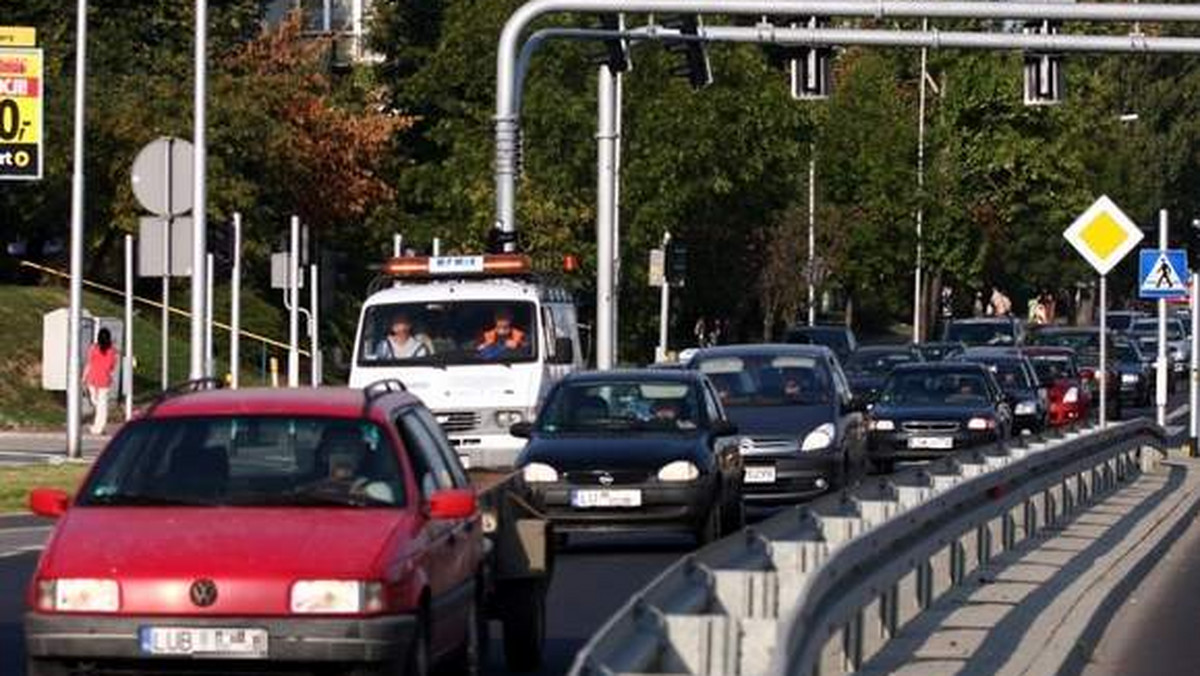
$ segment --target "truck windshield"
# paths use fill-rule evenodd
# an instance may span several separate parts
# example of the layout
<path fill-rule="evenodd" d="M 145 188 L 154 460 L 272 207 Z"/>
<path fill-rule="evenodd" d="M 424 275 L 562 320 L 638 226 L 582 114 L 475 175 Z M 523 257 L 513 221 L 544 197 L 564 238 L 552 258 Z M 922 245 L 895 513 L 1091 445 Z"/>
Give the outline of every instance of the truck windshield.
<path fill-rule="evenodd" d="M 364 314 L 358 362 L 359 366 L 440 366 L 485 363 L 508 363 L 534 361 L 537 353 L 534 303 L 527 302 L 500 301 L 432 302 L 384 304 L 368 307 Z"/>
<path fill-rule="evenodd" d="M 396 454 L 380 427 L 369 421 L 316 417 L 257 416 L 252 415 L 148 419 L 128 424 L 106 450 L 91 478 L 80 493 L 80 504 L 90 506 L 294 506 L 387 507 L 405 505 L 405 485 Z"/>

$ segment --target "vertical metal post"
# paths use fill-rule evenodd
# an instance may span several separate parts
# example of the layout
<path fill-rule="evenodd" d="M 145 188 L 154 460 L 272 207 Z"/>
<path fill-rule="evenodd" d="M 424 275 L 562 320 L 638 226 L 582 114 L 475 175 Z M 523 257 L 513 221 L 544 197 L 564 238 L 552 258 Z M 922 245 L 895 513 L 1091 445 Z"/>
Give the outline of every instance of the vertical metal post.
<path fill-rule="evenodd" d="M 213 299 L 215 282 L 214 277 L 214 255 L 208 252 L 205 259 L 205 341 L 204 345 L 205 357 L 205 377 L 214 377 L 216 372 L 215 367 L 213 336 L 214 322 Z"/>
<path fill-rule="evenodd" d="M 596 306 L 597 368 L 601 370 L 611 369 L 614 365 L 615 347 L 613 316 L 614 247 L 612 222 L 614 207 L 614 184 L 612 178 L 615 169 L 613 148 L 615 133 L 614 107 L 615 97 L 614 77 L 608 65 L 601 65 L 599 69 L 598 86 L 598 122 L 597 143 L 598 147 L 597 194 L 597 301 Z"/>
<path fill-rule="evenodd" d="M 240 212 L 234 212 L 233 217 L 233 256 L 231 274 L 230 300 L 231 304 L 230 325 L 230 341 L 229 362 L 230 384 L 231 389 L 238 389 L 240 382 L 240 294 L 241 272 L 242 225 Z"/>
<path fill-rule="evenodd" d="M 441 255 L 441 239 L 435 236 L 432 243 L 432 256 L 437 257 Z"/>
<path fill-rule="evenodd" d="M 1191 454 L 1194 458 L 1200 451 L 1200 274 L 1193 273 L 1190 282 L 1191 335 L 1189 381 L 1189 435 L 1191 442 Z"/>
<path fill-rule="evenodd" d="M 403 236 L 399 233 L 395 233 L 393 236 L 392 249 L 393 253 L 393 257 L 399 257 L 403 255 Z"/>
<path fill-rule="evenodd" d="M 192 257 L 190 345 L 190 366 L 189 377 L 194 380 L 203 377 L 205 370 L 204 338 L 205 334 L 204 320 L 206 316 L 205 269 L 205 256 L 207 248 L 206 203 L 206 144 L 207 8 L 208 0 L 195 0 L 194 111 L 193 223 L 194 227 Z"/>
<path fill-rule="evenodd" d="M 810 327 L 816 324 L 816 300 L 814 275 L 815 271 L 815 204 L 816 150 L 815 143 L 810 143 L 810 155 L 808 171 L 808 282 L 807 290 L 808 294 L 808 311 L 807 322 Z"/>
<path fill-rule="evenodd" d="M 671 240 L 671 235 L 669 231 L 664 234 L 662 242 L 663 260 L 663 267 L 662 284 L 660 292 L 660 315 L 659 338 L 656 361 L 661 362 L 666 360 L 668 349 L 669 325 L 670 284 L 666 270 L 667 263 L 666 254 L 667 248 Z"/>
<path fill-rule="evenodd" d="M 160 356 L 161 386 L 164 391 L 170 387 L 170 363 L 169 358 L 170 348 L 169 337 L 170 315 L 170 286 L 172 259 L 171 240 L 174 220 L 173 187 L 174 137 L 169 137 L 166 144 L 166 156 L 164 164 L 166 174 L 165 189 L 168 214 L 165 219 L 162 243 L 163 274 L 162 281 L 162 333 L 160 339 Z"/>
<path fill-rule="evenodd" d="M 288 264 L 288 287 L 285 293 L 288 299 L 289 321 L 289 345 L 287 375 L 288 387 L 294 388 L 299 386 L 299 291 L 300 221 L 298 216 L 292 216 L 290 228 L 290 242 Z"/>
<path fill-rule="evenodd" d="M 319 332 L 319 269 L 316 263 L 309 265 L 310 311 L 311 333 L 310 332 L 311 387 L 320 387 L 322 383 L 322 362 L 320 349 Z"/>
<path fill-rule="evenodd" d="M 918 125 L 917 179 L 918 197 L 919 201 L 916 214 L 916 237 L 917 241 L 915 273 L 914 278 L 913 343 L 919 343 L 923 336 L 923 323 L 925 314 L 923 306 L 923 214 L 925 158 L 926 107 L 927 49 L 922 48 L 920 56 L 920 73 Z M 922 21 L 922 31 L 928 31 L 928 19 Z"/>
<path fill-rule="evenodd" d="M 622 120 L 623 74 L 618 71 L 613 76 L 613 115 L 614 121 L 613 148 L 612 196 L 613 204 L 611 217 L 612 239 L 613 243 L 612 310 L 611 318 L 612 324 L 614 363 L 619 363 L 620 309 L 620 290 L 622 270 L 620 212 L 620 174 L 621 170 Z M 624 25 L 623 15 L 619 17 L 620 25 Z"/>
<path fill-rule="evenodd" d="M 1166 299 L 1158 299 L 1158 333 L 1156 375 L 1156 422 L 1161 426 L 1166 424 L 1166 412 L 1168 401 L 1168 380 L 1171 376 L 1168 366 L 1168 355 L 1166 341 L 1166 335 L 1167 303 Z M 1168 240 L 1168 233 L 1169 223 L 1167 210 L 1161 209 L 1159 216 L 1159 249 L 1164 255 L 1169 245 Z"/>
<path fill-rule="evenodd" d="M 125 296 L 124 313 L 122 382 L 124 391 L 125 413 L 126 422 L 132 417 L 133 407 L 133 367 L 134 363 L 133 350 L 133 322 L 134 270 L 134 239 L 132 235 L 126 234 L 124 240 L 125 266 Z"/>
<path fill-rule="evenodd" d="M 70 458 L 81 458 L 81 354 L 80 335 L 82 324 L 82 278 L 84 235 L 84 223 L 83 219 L 85 182 L 84 153 L 86 94 L 87 0 L 77 0 L 77 19 L 75 79 L 73 165 L 69 246 L 70 266 L 67 382 L 67 451 Z"/>
<path fill-rule="evenodd" d="M 1108 374 L 1107 345 L 1108 341 L 1107 330 L 1107 276 L 1102 274 L 1100 278 L 1099 323 L 1099 366 L 1096 376 L 1100 385 L 1100 400 L 1099 419 L 1101 428 L 1105 428 L 1107 424 Z M 1119 396 L 1119 388 L 1116 395 Z"/>

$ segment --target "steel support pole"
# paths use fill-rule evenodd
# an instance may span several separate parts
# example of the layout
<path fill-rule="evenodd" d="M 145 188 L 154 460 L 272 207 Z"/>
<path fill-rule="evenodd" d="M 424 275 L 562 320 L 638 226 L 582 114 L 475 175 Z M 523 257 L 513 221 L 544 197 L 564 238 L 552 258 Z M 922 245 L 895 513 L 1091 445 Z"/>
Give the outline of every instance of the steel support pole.
<path fill-rule="evenodd" d="M 432 256 L 437 257 L 441 255 L 441 242 L 440 238 L 434 237 L 432 242 Z"/>
<path fill-rule="evenodd" d="M 399 257 L 403 255 L 403 236 L 399 233 L 394 233 L 392 243 L 392 252 L 393 257 Z"/>
<path fill-rule="evenodd" d="M 85 187 L 84 146 L 86 111 L 86 74 L 87 0 L 77 0 L 77 21 L 75 71 L 74 124 L 71 214 L 69 242 L 70 270 L 67 352 L 67 451 L 70 458 L 81 458 L 81 395 L 82 365 L 81 361 L 82 299 Z"/>
<path fill-rule="evenodd" d="M 664 234 L 662 241 L 663 265 L 662 285 L 660 291 L 660 310 L 659 339 L 656 357 L 656 362 L 662 362 L 666 360 L 668 352 L 669 330 L 670 284 L 666 272 L 667 260 L 666 253 L 672 236 L 669 231 Z"/>
<path fill-rule="evenodd" d="M 918 124 L 917 174 L 918 203 L 916 215 L 916 259 L 914 279 L 913 324 L 913 343 L 920 343 L 923 337 L 923 324 L 925 316 L 923 305 L 923 262 L 924 175 L 925 171 L 926 93 L 927 66 L 928 50 L 922 47 L 920 58 Z M 922 31 L 928 31 L 928 20 L 923 20 Z"/>
<path fill-rule="evenodd" d="M 164 163 L 165 173 L 165 194 L 168 214 L 165 219 L 162 246 L 163 275 L 162 280 L 162 300 L 160 348 L 160 364 L 161 386 L 164 391 L 170 387 L 169 333 L 170 319 L 170 283 L 172 271 L 172 254 L 171 239 L 173 231 L 174 213 L 173 197 L 174 195 L 173 184 L 174 137 L 168 137 L 165 151 L 166 155 Z"/>
<path fill-rule="evenodd" d="M 205 257 L 205 327 L 204 344 L 205 366 L 205 377 L 215 377 L 214 345 L 213 334 L 214 324 L 213 301 L 215 280 L 214 279 L 214 254 L 208 253 Z"/>
<path fill-rule="evenodd" d="M 299 291 L 300 221 L 298 216 L 292 216 L 290 227 L 290 240 L 287 281 L 289 286 L 285 292 L 288 298 L 289 322 L 289 344 L 287 373 L 288 387 L 295 388 L 299 386 Z"/>
<path fill-rule="evenodd" d="M 207 245 L 206 204 L 206 101 L 207 55 L 207 0 L 195 0 L 194 84 L 193 215 L 192 265 L 191 286 L 190 361 L 189 377 L 197 380 L 205 375 L 205 322 L 206 315 L 205 260 Z"/>
<path fill-rule="evenodd" d="M 815 263 L 815 205 L 816 193 L 815 189 L 816 169 L 816 143 L 810 143 L 810 155 L 808 169 L 808 240 L 807 261 L 808 265 L 807 284 L 807 297 L 808 301 L 807 316 L 807 322 L 810 327 L 816 324 Z"/>
<path fill-rule="evenodd" d="M 1156 421 L 1161 426 L 1165 425 L 1168 400 L 1168 384 L 1171 374 L 1168 365 L 1168 354 L 1166 342 L 1167 299 L 1159 299 L 1157 303 L 1158 315 L 1158 331 L 1156 369 Z M 1167 210 L 1163 209 L 1159 213 L 1159 250 L 1165 252 L 1169 245 L 1168 240 L 1169 219 Z"/>
<path fill-rule="evenodd" d="M 133 370 L 134 362 L 133 349 L 134 345 L 133 324 L 134 286 L 134 237 L 127 233 L 124 238 L 125 278 L 124 318 L 122 358 L 122 382 L 124 393 L 125 421 L 131 420 L 133 411 Z"/>
<path fill-rule="evenodd" d="M 613 204 L 611 218 L 613 248 L 612 307 L 612 327 L 614 363 L 619 363 L 620 309 L 620 289 L 622 274 L 621 235 L 621 158 L 623 115 L 623 74 L 619 71 L 613 74 L 614 95 L 613 100 L 614 133 L 612 153 L 613 154 L 612 195 Z M 624 25 L 623 16 L 619 22 Z"/>
<path fill-rule="evenodd" d="M 615 79 L 608 65 L 600 65 L 598 78 L 597 185 L 597 292 L 596 308 L 597 368 L 601 370 L 611 369 L 615 361 L 615 343 L 613 317 L 614 247 L 613 235 L 614 187 L 613 177 L 615 170 L 613 149 L 615 137 L 614 105 L 615 101 Z"/>
<path fill-rule="evenodd" d="M 308 282 L 310 290 L 310 321 L 311 325 L 310 338 L 310 353 L 311 387 L 320 387 L 322 383 L 322 362 L 320 349 L 319 332 L 319 267 L 314 263 L 309 265 L 309 277 Z"/>
<path fill-rule="evenodd" d="M 230 319 L 229 384 L 232 389 L 237 389 L 240 384 L 240 321 L 241 301 L 240 297 L 242 244 L 242 222 L 240 212 L 234 212 L 232 224 L 233 232 L 233 255 L 230 285 Z"/>
<path fill-rule="evenodd" d="M 1107 426 L 1108 381 L 1109 377 L 1107 349 L 1108 345 L 1107 324 L 1107 275 L 1100 275 L 1099 326 L 1099 366 L 1096 376 L 1100 385 L 1099 392 L 1100 405 L 1099 410 L 1099 418 L 1101 429 Z M 1117 395 L 1119 396 L 1119 381 Z"/>
<path fill-rule="evenodd" d="M 1191 442 L 1191 454 L 1194 458 L 1200 451 L 1200 274 L 1193 273 L 1191 277 L 1191 313 L 1190 317 L 1191 335 L 1191 345 L 1189 379 L 1189 435 Z"/>

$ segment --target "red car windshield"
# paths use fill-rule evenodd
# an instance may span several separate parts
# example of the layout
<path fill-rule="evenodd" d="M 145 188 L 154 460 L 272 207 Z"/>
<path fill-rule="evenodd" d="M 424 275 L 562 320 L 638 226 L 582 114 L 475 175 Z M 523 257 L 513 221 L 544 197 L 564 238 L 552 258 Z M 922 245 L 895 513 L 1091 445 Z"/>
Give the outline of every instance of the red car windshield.
<path fill-rule="evenodd" d="M 99 459 L 96 470 L 81 492 L 78 503 L 89 506 L 181 505 L 189 506 L 313 506 L 388 507 L 405 505 L 404 483 L 395 452 L 375 422 L 317 417 L 222 416 L 149 419 L 128 424 Z"/>

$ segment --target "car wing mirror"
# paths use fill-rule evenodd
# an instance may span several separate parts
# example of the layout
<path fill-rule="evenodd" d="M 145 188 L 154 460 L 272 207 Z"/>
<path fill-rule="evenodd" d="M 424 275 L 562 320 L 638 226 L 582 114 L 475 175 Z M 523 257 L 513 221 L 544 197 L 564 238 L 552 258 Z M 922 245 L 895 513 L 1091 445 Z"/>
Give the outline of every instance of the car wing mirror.
<path fill-rule="evenodd" d="M 476 513 L 477 505 L 475 492 L 470 489 L 453 489 L 438 491 L 430 496 L 428 504 L 428 514 L 431 519 L 438 520 L 457 520 L 471 517 Z"/>
<path fill-rule="evenodd" d="M 67 512 L 69 504 L 69 495 L 61 490 L 50 488 L 36 488 L 30 492 L 28 502 L 30 510 L 36 515 L 49 518 L 58 518 Z"/>
<path fill-rule="evenodd" d="M 511 425 L 509 431 L 510 435 L 514 437 L 527 439 L 532 436 L 533 428 L 533 424 L 528 421 L 523 421 Z"/>

